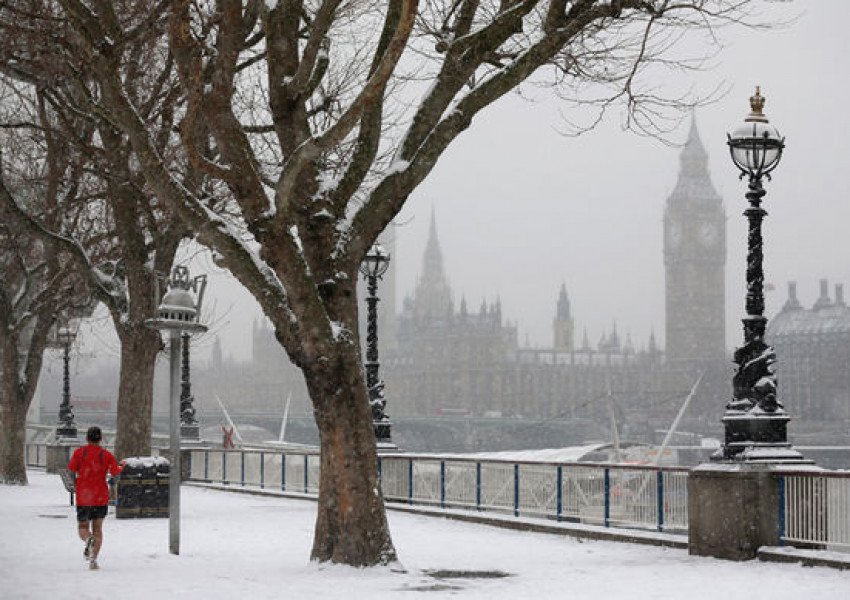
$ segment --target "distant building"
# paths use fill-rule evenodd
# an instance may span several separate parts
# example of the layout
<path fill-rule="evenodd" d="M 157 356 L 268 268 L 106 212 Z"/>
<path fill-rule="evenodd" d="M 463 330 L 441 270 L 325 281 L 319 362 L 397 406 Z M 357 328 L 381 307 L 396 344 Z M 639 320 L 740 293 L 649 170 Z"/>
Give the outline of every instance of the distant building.
<path fill-rule="evenodd" d="M 622 342 L 615 324 L 594 349 L 584 334 L 580 347 L 574 343 L 575 320 L 571 312 L 566 286 L 562 284 L 554 309 L 552 349 L 520 348 L 516 324 L 503 319 L 500 300 L 482 301 L 477 311 L 471 311 L 465 297 L 455 309 L 452 290 L 444 270 L 436 223 L 433 216 L 421 273 L 413 294 L 405 298 L 398 319 L 396 348 L 382 356 L 382 376 L 386 382 L 388 409 L 393 416 L 475 415 L 543 419 L 595 418 L 609 424 L 613 418 L 620 428 L 629 427 L 638 435 L 648 435 L 651 421 L 669 419 L 671 410 L 679 407 L 676 403 L 660 406 L 652 401 L 669 396 L 661 354 L 653 334 L 642 348 L 636 351 L 630 339 Z M 690 383 L 674 382 L 676 397 L 684 397 Z"/>
<path fill-rule="evenodd" d="M 664 259 L 666 279 L 665 289 L 666 307 L 665 315 L 667 360 L 671 363 L 684 363 L 692 366 L 724 360 L 727 355 L 725 339 L 725 302 L 726 216 L 722 200 L 714 188 L 709 175 L 706 152 L 700 140 L 696 125 L 693 120 L 688 141 L 681 154 L 679 177 L 675 187 L 667 201 L 664 214 Z"/>
<path fill-rule="evenodd" d="M 421 274 L 413 294 L 405 298 L 398 319 L 397 347 L 381 358 L 391 415 L 431 415 L 465 413 L 477 415 L 519 416 L 537 419 L 591 417 L 601 420 L 614 419 L 638 432 L 668 426 L 695 380 L 704 374 L 689 416 L 706 429 L 716 429 L 730 390 L 731 369 L 725 346 L 725 296 L 726 218 L 723 205 L 711 182 L 705 152 L 694 123 L 681 155 L 678 181 L 666 204 L 664 220 L 664 258 L 666 270 L 666 334 L 669 352 L 662 352 L 653 334 L 637 350 L 629 335 L 622 341 L 615 322 L 593 348 L 584 333 L 579 347 L 575 340 L 576 325 L 566 285 L 562 284 L 554 308 L 552 349 L 519 348 L 516 324 L 503 320 L 499 299 L 482 302 L 477 312 L 470 311 L 465 297 L 456 308 L 446 273 L 433 213 Z"/>
<path fill-rule="evenodd" d="M 766 339 L 777 351 L 778 397 L 795 420 L 795 424 L 802 424 L 804 429 L 830 430 L 842 425 L 846 437 L 846 426 L 850 418 L 850 309 L 845 302 L 842 285 L 835 285 L 835 299 L 829 299 L 827 280 L 820 282 L 820 296 L 809 310 L 799 304 L 795 282 L 788 285 L 788 297 L 781 311 L 769 321 Z"/>

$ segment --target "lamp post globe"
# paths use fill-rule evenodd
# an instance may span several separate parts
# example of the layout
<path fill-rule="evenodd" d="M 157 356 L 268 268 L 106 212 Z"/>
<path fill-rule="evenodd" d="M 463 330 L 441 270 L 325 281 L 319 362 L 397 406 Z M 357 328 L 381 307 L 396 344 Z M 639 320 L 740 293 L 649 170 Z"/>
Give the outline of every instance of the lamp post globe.
<path fill-rule="evenodd" d="M 377 282 L 386 272 L 389 266 L 390 255 L 380 244 L 376 243 L 371 246 L 360 266 L 360 271 L 367 284 L 367 325 L 365 373 L 370 405 L 373 419 L 373 428 L 377 444 L 379 449 L 395 449 L 396 447 L 391 438 L 391 421 L 385 411 L 386 405 L 386 400 L 384 396 L 384 383 L 380 380 L 377 323 Z"/>
<path fill-rule="evenodd" d="M 360 271 L 367 279 L 372 278 L 380 279 L 386 272 L 388 268 L 390 260 L 390 255 L 380 244 L 376 243 L 371 246 L 360 266 Z"/>
<path fill-rule="evenodd" d="M 727 135 L 731 157 L 742 178 L 748 178 L 748 190 L 745 196 L 749 204 L 744 213 L 748 220 L 748 242 L 746 280 L 746 315 L 743 319 L 744 344 L 734 352 L 733 397 L 727 404 L 723 419 L 725 438 L 720 451 L 711 459 L 721 461 L 777 463 L 781 462 L 808 462 L 787 442 L 787 424 L 791 420 L 777 396 L 776 357 L 775 350 L 764 341 L 767 319 L 764 315 L 764 290 L 762 222 L 767 213 L 761 206 L 765 193 L 762 183 L 779 164 L 785 146 L 784 139 L 763 113 L 765 101 L 758 87 L 750 100 L 751 113 Z"/>
<path fill-rule="evenodd" d="M 770 178 L 770 174 L 778 165 L 784 149 L 784 139 L 769 121 L 763 111 L 765 102 L 765 98 L 760 94 L 760 88 L 756 86 L 756 92 L 750 99 L 751 112 L 742 123 L 735 127 L 731 133 L 727 134 L 728 144 L 733 162 L 741 172 L 741 177 L 747 176 L 751 179 L 759 180 L 763 177 Z"/>

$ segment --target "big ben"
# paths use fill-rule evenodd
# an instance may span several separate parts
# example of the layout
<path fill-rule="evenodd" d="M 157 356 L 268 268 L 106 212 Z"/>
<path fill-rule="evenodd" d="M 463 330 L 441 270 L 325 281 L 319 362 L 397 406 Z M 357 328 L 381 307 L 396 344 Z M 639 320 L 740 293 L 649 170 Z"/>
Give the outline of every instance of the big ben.
<path fill-rule="evenodd" d="M 664 216 L 664 256 L 666 280 L 666 354 L 668 363 L 692 368 L 725 360 L 725 273 L 726 251 L 726 215 L 721 198 L 713 186 L 710 178 L 706 151 L 703 146 L 694 120 L 691 125 L 688 140 L 681 153 L 679 175 L 675 188 L 667 200 Z"/>

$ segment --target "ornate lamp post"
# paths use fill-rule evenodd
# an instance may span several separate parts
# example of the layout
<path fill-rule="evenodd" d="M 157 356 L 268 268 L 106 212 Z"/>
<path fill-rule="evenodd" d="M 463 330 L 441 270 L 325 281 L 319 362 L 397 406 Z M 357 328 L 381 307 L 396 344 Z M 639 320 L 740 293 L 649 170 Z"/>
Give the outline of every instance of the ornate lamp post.
<path fill-rule="evenodd" d="M 73 408 L 71 404 L 69 363 L 70 363 L 70 348 L 77 336 L 77 330 L 73 325 L 74 321 L 70 319 L 65 319 L 60 327 L 57 323 L 56 336 L 56 344 L 63 349 L 63 388 L 62 397 L 59 409 L 59 417 L 56 432 L 57 439 L 76 439 L 78 431 L 74 419 Z"/>
<path fill-rule="evenodd" d="M 367 283 L 367 317 L 366 360 L 365 364 L 366 380 L 373 419 L 373 425 L 376 441 L 379 447 L 395 447 L 391 439 L 391 423 L 388 416 L 385 412 L 386 402 L 384 395 L 384 384 L 379 377 L 377 318 L 377 282 L 388 269 L 390 258 L 389 254 L 379 244 L 375 243 L 366 255 L 360 267 L 360 271 Z"/>
<path fill-rule="evenodd" d="M 179 554 L 180 524 L 180 484 L 182 469 L 180 441 L 181 423 L 181 410 L 179 393 L 180 379 L 180 355 L 181 335 L 206 331 L 207 327 L 197 322 L 206 286 L 206 276 L 202 275 L 191 278 L 188 269 L 184 266 L 178 266 L 173 269 L 172 276 L 168 283 L 168 290 L 162 297 L 157 310 L 157 318 L 148 320 L 147 325 L 160 331 L 169 333 L 170 343 L 170 460 L 169 487 L 169 549 L 172 554 Z"/>
<path fill-rule="evenodd" d="M 190 366 L 190 334 L 184 331 L 182 334 L 182 356 L 181 389 L 179 406 L 180 418 L 180 434 L 181 440 L 188 441 L 200 441 L 200 427 L 195 415 L 196 411 L 193 405 L 194 399 L 191 393 Z"/>
<path fill-rule="evenodd" d="M 774 349 L 763 341 L 768 320 L 764 315 L 762 222 L 767 213 L 760 205 L 766 193 L 762 186 L 762 178 L 770 179 L 770 174 L 778 166 L 784 147 L 784 139 L 763 113 L 764 100 L 757 86 L 755 95 L 750 98 L 751 111 L 744 121 L 728 135 L 728 144 L 733 162 L 740 171 L 740 178 L 748 177 L 748 190 L 745 196 L 750 204 L 744 212 L 749 224 L 746 282 L 746 315 L 743 319 L 744 343 L 734 354 L 736 369 L 733 379 L 733 397 L 727 405 L 724 417 L 725 439 L 722 449 L 712 458 L 716 460 L 759 462 L 798 462 L 804 459 L 787 441 L 787 426 L 790 418 L 777 398 L 777 380 L 774 367 L 776 357 Z"/>

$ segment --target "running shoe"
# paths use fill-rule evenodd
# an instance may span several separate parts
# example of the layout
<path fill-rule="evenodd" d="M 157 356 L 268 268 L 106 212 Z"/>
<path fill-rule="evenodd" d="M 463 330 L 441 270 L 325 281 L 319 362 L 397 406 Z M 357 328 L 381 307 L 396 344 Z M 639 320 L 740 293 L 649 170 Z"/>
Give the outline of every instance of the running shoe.
<path fill-rule="evenodd" d="M 96 540 L 93 535 L 88 537 L 85 544 L 84 553 L 84 558 L 89 561 L 91 554 L 92 550 L 93 551 Z"/>

